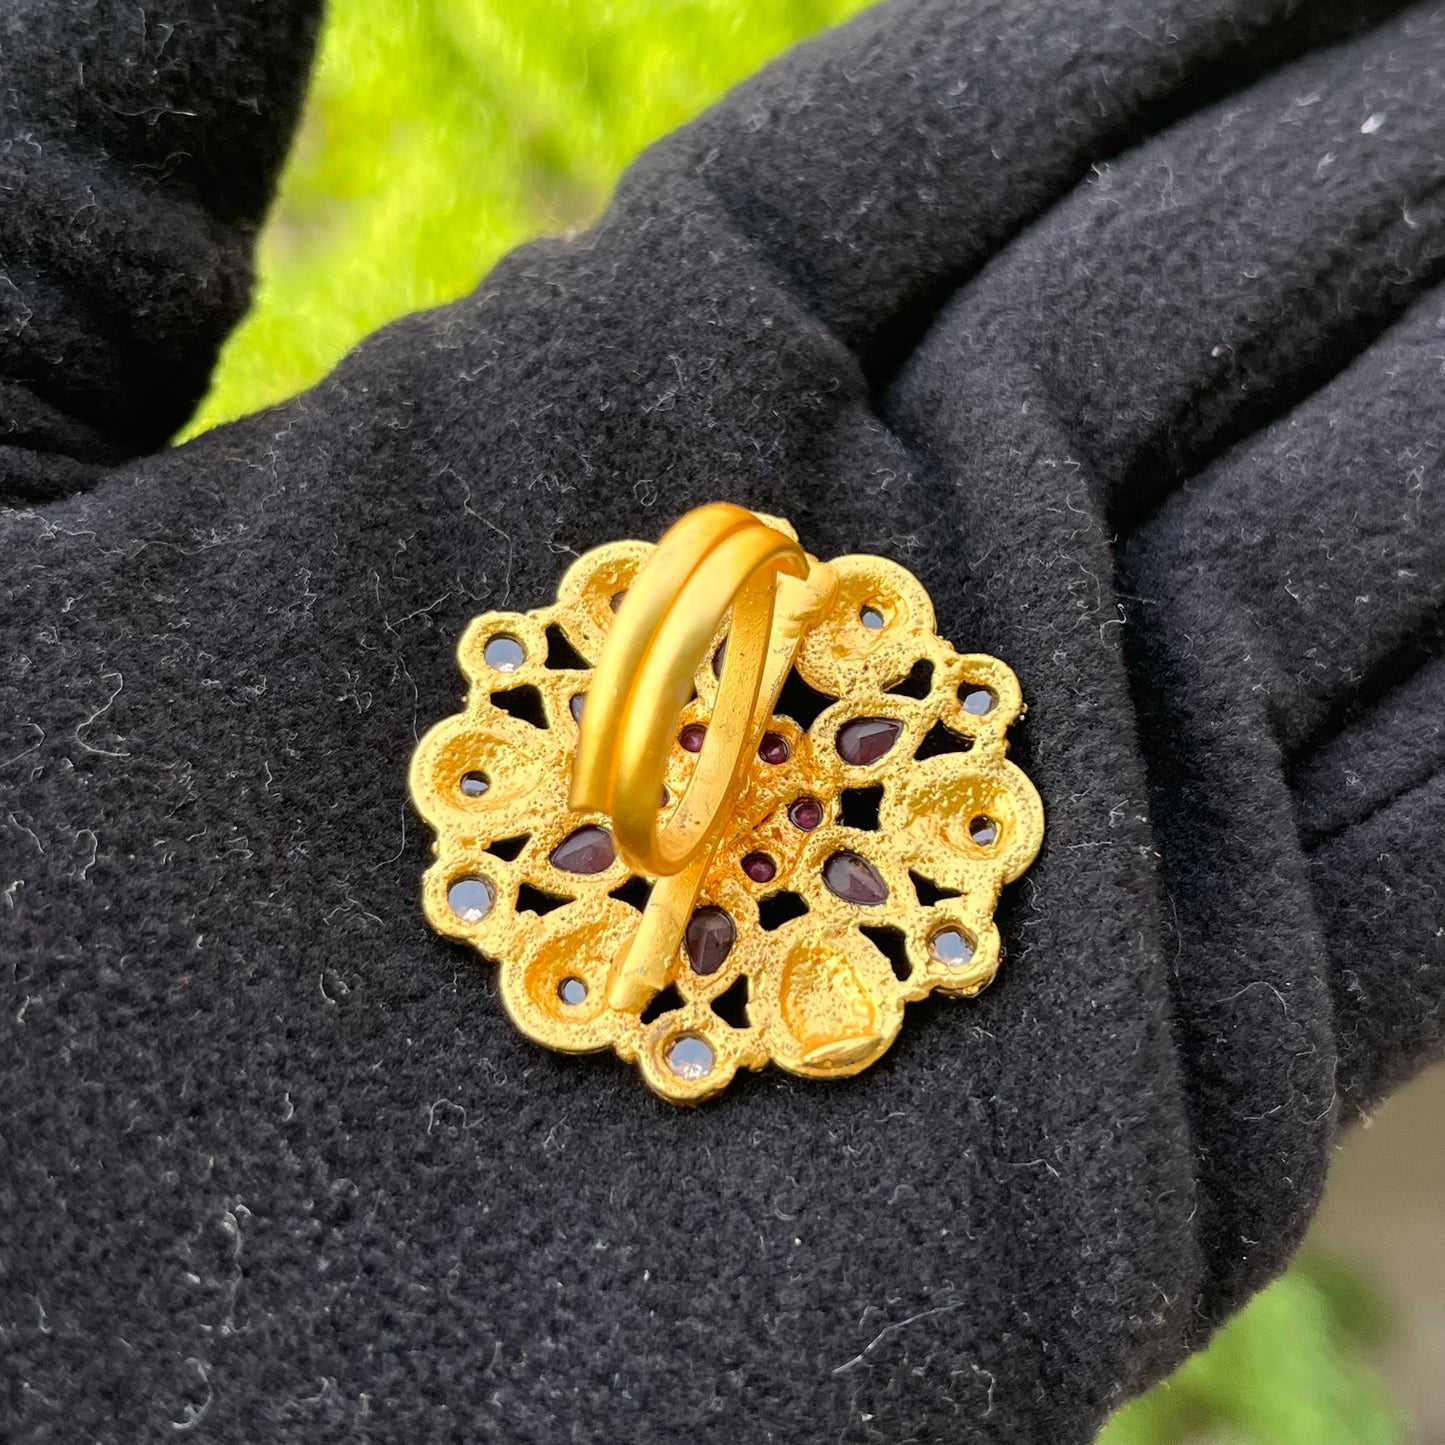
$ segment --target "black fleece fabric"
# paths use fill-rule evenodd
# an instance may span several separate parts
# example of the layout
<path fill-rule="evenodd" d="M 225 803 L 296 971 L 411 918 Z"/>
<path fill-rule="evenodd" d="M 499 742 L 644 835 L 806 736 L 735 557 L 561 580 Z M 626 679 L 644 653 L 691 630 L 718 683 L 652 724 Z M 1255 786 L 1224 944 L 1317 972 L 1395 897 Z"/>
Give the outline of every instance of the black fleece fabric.
<path fill-rule="evenodd" d="M 1283 1268 L 1312 1215 L 1339 1131 L 1442 1049 L 1445 987 L 1445 7 L 1356 0 L 893 0 L 791 55 L 638 161 L 594 230 L 518 250 L 465 299 L 374 336 L 308 395 L 169 450 L 247 296 L 248 253 L 298 112 L 316 18 L 309 3 L 9 0 L 0 28 L 0 979 L 0 1436 L 9 1441 L 413 1442 L 1082 1442 Z M 879 552 L 919 575 L 952 642 L 1011 663 L 1031 708 L 1013 746 L 1049 810 L 1044 854 L 1003 902 L 1004 972 L 979 1001 L 917 1004 L 885 1061 L 846 1083 L 748 1075 L 698 1112 L 662 1105 L 616 1060 L 547 1054 L 507 1023 L 489 965 L 428 932 L 418 902 L 430 838 L 406 802 L 405 767 L 420 730 L 459 706 L 455 642 L 474 613 L 547 604 L 570 557 L 616 537 L 655 537 L 688 507 L 718 498 L 788 516 L 815 553 Z"/>

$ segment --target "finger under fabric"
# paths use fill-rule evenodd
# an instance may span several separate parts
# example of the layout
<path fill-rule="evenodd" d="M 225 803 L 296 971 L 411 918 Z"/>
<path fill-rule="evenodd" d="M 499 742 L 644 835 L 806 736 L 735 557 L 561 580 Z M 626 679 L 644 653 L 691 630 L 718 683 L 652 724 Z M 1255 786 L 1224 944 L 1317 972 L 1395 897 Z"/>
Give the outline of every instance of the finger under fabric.
<path fill-rule="evenodd" d="M 1445 1002 L 1445 769 L 1439 769 L 1416 785 L 1403 789 L 1350 829 L 1322 841 L 1310 854 L 1309 865 L 1321 930 L 1331 954 L 1334 1027 L 1340 1063 L 1342 1110 L 1349 1119 L 1374 1107 L 1424 1065 L 1437 1057 Z M 1416 720 L 1422 728 L 1438 727 L 1445 714 L 1445 691 L 1437 670 L 1431 681 L 1431 711 Z"/>
<path fill-rule="evenodd" d="M 465 375 L 487 388 L 492 367 L 546 365 L 549 352 L 534 345 L 535 319 L 489 306 L 492 298 L 515 284 L 552 289 L 553 327 L 575 341 L 572 389 L 605 394 L 619 356 L 654 394 L 648 460 L 625 478 L 610 471 L 595 411 L 565 407 L 556 393 L 538 393 L 536 413 L 553 432 L 518 428 L 515 468 L 591 529 L 626 524 L 639 474 L 667 505 L 679 458 L 695 468 L 697 447 L 725 469 L 728 494 L 761 506 L 779 466 L 796 465 L 834 480 L 827 505 L 806 516 L 818 546 L 877 546 L 918 533 L 918 523 L 893 504 L 906 463 L 867 405 L 868 357 L 847 349 L 898 311 L 885 277 L 908 272 L 916 249 L 933 280 L 950 273 L 937 248 L 946 240 L 979 261 L 1002 233 L 992 228 L 1042 168 L 1065 190 L 1100 139 L 1080 118 L 1123 103 L 1137 126 L 1185 108 L 1200 94 L 1202 66 L 1217 87 L 1246 73 L 1244 39 L 1266 57 L 1359 23 L 1363 8 L 1248 7 L 1254 21 L 1216 5 L 1134 17 L 1072 1 L 1052 8 L 897 5 L 885 45 L 871 17 L 789 57 L 784 80 L 766 75 L 742 89 L 720 110 L 652 151 L 623 182 L 617 202 L 598 227 L 565 249 L 545 242 L 510 256 L 471 301 L 437 319 L 435 345 L 456 348 Z M 1030 266 L 1009 259 L 1039 245 L 1026 238 L 971 288 L 984 310 L 1008 307 L 1016 348 L 980 330 L 971 363 L 960 362 L 958 382 L 985 408 L 997 402 L 1020 428 L 979 464 L 1010 468 L 1016 449 L 1032 447 L 1048 407 L 1034 398 L 1020 421 L 1003 382 L 1015 354 L 1025 380 L 1039 381 L 1074 293 L 1099 259 L 1086 252 L 1054 295 Z M 830 217 L 816 241 L 833 264 L 855 268 L 837 291 L 869 314 L 852 320 L 820 298 L 804 259 L 782 268 L 760 226 L 797 222 L 801 239 Z M 996 158 L 998 124 L 980 122 L 981 96 L 956 113 L 942 102 L 952 76 L 987 85 L 987 108 L 1020 127 L 1007 165 Z M 820 409 L 851 413 L 849 441 L 803 458 L 795 437 L 812 428 Z M 371 353 L 404 386 L 420 333 L 395 331 Z M 449 465 L 474 424 L 475 392 L 438 420 Z M 915 173 L 937 176 L 941 211 L 927 220 L 908 211 Z M 568 495 L 554 457 L 569 450 L 582 458 L 587 486 Z M 858 109 L 876 103 L 889 118 L 873 146 L 857 138 Z M 1282 79 L 1284 134 L 1264 137 L 1289 147 L 1300 92 Z M 1190 122 L 1207 173 L 1218 118 L 1207 114 Z M 799 212 L 777 209 L 778 187 L 805 197 L 810 186 L 830 187 Z M 1229 197 L 1210 192 L 1176 225 L 1210 227 L 1210 206 Z M 1099 286 L 1097 303 L 1117 329 L 1131 313 Z M 862 145 L 867 174 L 835 153 L 845 146 Z M 1064 115 L 1077 83 L 1098 100 Z M 1070 223 L 1048 230 L 1045 251 L 1066 245 Z M 951 496 L 920 494 L 919 505 L 952 512 Z M 1057 27 L 1057 43 L 1036 44 L 1044 15 Z M 774 85 L 793 96 L 786 107 L 765 101 Z M 769 439 L 742 438 L 760 417 Z M 714 167 L 727 168 L 728 188 L 713 184 Z M 486 338 L 486 357 L 462 362 Z M 1330 186 L 1345 208 L 1350 186 Z M 1319 158 L 1305 145 L 1310 175 Z M 759 199 L 742 207 L 744 186 Z"/>
<path fill-rule="evenodd" d="M 1329 56 L 1310 56 L 1211 111 L 1192 116 L 1116 163 L 1117 177 L 1085 186 L 964 288 L 889 393 L 885 410 L 954 504 L 953 525 L 965 539 L 964 630 L 1000 655 L 1030 659 L 1037 713 L 1052 717 L 1047 746 L 1071 751 L 1063 775 L 1115 777 L 1125 798 L 1132 789 L 1097 701 L 1131 685 L 1109 642 L 1123 619 L 1118 593 L 1150 599 L 1131 611 L 1129 662 L 1150 778 L 1150 821 L 1160 842 L 1160 906 L 1172 937 L 1166 950 L 1201 1198 L 1194 1226 L 1207 1267 L 1197 1306 L 1205 1328 L 1243 1301 L 1302 1233 L 1327 1171 L 1335 1090 L 1328 965 L 1273 725 L 1254 694 L 1239 702 L 1240 676 L 1198 653 L 1221 632 L 1199 588 L 1143 545 L 1117 560 L 1109 541 L 1121 516 L 1141 514 L 1226 446 L 1331 375 L 1428 286 L 1442 252 L 1434 114 L 1445 16 L 1420 9 L 1353 40 Z M 1065 804 L 1055 799 L 1054 847 L 1080 846 Z M 1400 418 L 1379 415 L 1381 447 L 1398 434 Z M 1393 125 L 1393 150 L 1365 150 Z M 1399 391 L 1418 400 L 1424 383 L 1418 374 Z M 1061 936 L 1043 940 L 1053 957 L 1068 951 Z M 1013 479 L 1002 506 L 997 480 Z"/>
<path fill-rule="evenodd" d="M 1400 682 L 1390 683 L 1372 676 L 1358 691 L 1344 723 L 1309 746 L 1293 765 L 1291 779 L 1303 845 L 1312 852 L 1445 770 L 1445 655 L 1440 655 Z"/>
<path fill-rule="evenodd" d="M 874 382 L 885 379 L 928 323 L 933 307 L 1013 235 L 1070 190 L 1101 157 L 1128 148 L 1177 117 L 1234 91 L 1303 50 L 1330 44 L 1401 9 L 1397 0 L 1331 0 L 1311 5 L 1233 0 L 973 0 L 895 0 L 793 55 L 785 67 L 765 72 L 670 145 L 671 162 L 693 171 L 722 201 L 734 225 L 752 240 L 825 324 L 865 355 Z M 623 185 L 623 196 L 650 182 L 646 165 Z"/>
<path fill-rule="evenodd" d="M 30 388 L 0 380 L 0 417 L 4 418 L 3 448 L 0 452 L 0 493 L 43 502 L 92 485 L 99 468 L 117 461 L 125 454 L 110 438 L 41 400 Z"/>
<path fill-rule="evenodd" d="M 1342 1110 L 1349 1117 L 1372 1108 L 1432 1055 L 1445 1005 L 1445 704 L 1445 654 L 1402 682 L 1357 700 L 1347 723 L 1310 750 L 1293 769 L 1292 786 L 1323 934 L 1330 950 Z"/>
<path fill-rule="evenodd" d="M 1227 658 L 1238 687 L 1288 763 L 1350 723 L 1352 713 L 1373 707 L 1383 694 L 1445 653 L 1445 286 L 1433 291 L 1327 386 L 1192 480 L 1127 540 L 1119 555 L 1120 585 L 1142 617 L 1160 605 L 1155 589 L 1163 576 L 1172 596 L 1193 591 L 1203 616 L 1214 610 L 1229 619 L 1238 653 L 1207 637 L 1194 642 Z"/>
<path fill-rule="evenodd" d="M 1100 170 L 957 297 L 943 321 L 959 352 L 947 384 L 965 389 L 980 468 L 1038 454 L 1040 427 L 1053 426 L 1061 457 L 1082 468 L 1111 528 L 1127 528 L 1215 454 L 1283 410 L 1332 375 L 1445 272 L 1445 149 L 1438 120 L 1445 102 L 1445 11 L 1434 5 L 1416 8 L 1329 52 L 1308 56 L 1166 132 Z M 937 403 L 925 388 L 914 388 L 910 409 Z"/>
<path fill-rule="evenodd" d="M 1445 649 L 1439 621 L 1445 602 L 1445 498 L 1439 486 L 1445 449 L 1445 408 L 1437 403 L 1443 297 L 1431 296 L 1326 388 L 1189 485 L 1129 537 L 1116 559 L 1129 622 L 1125 628 L 1164 887 L 1171 900 L 1179 950 L 1174 989 L 1203 1185 L 1200 1228 L 1219 1270 L 1211 1310 L 1239 1304 L 1248 1288 L 1248 1242 L 1300 1227 L 1299 1201 L 1277 1178 L 1318 1177 L 1327 1159 L 1337 1095 L 1371 1095 L 1377 1064 L 1357 1040 L 1400 1045 L 1389 1057 L 1408 1056 L 1405 1039 L 1351 1025 L 1357 1044 L 1335 1060 L 1337 1020 L 1325 992 L 1351 973 L 1362 999 L 1390 997 L 1392 976 L 1403 969 L 1415 980 L 1410 1002 L 1445 1008 L 1445 973 L 1425 959 L 1442 918 L 1441 895 L 1430 888 L 1391 917 L 1389 943 L 1362 951 L 1360 918 L 1347 930 L 1329 923 L 1329 912 L 1363 913 L 1389 863 L 1364 853 L 1351 888 L 1322 899 L 1320 865 L 1300 848 L 1300 787 L 1318 786 L 1320 776 L 1290 776 L 1291 755 L 1324 718 L 1372 701 L 1388 669 L 1427 662 Z M 1429 697 L 1400 696 L 1417 728 L 1430 728 Z M 1401 787 L 1398 766 L 1371 777 L 1376 787 Z"/>
<path fill-rule="evenodd" d="M 198 401 L 219 345 L 245 308 L 250 282 L 250 250 L 294 126 L 309 67 L 319 0 L 289 0 L 278 6 L 219 6 L 210 0 L 175 0 L 158 7 L 74 5 L 60 0 L 10 0 L 0 21 L 0 194 L 0 380 L 15 390 L 0 393 L 0 494 L 39 499 L 71 490 L 119 455 L 135 455 L 164 443 Z M 80 462 L 46 470 L 47 454 Z M 54 412 L 56 424 L 35 429 L 34 416 Z M 103 439 L 76 448 L 76 429 Z"/>

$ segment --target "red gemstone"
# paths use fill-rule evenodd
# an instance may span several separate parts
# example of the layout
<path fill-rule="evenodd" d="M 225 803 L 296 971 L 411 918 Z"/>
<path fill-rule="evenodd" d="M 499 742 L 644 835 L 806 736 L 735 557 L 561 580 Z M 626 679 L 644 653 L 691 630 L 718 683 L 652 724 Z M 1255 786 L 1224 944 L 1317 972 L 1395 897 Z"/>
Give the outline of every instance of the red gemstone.
<path fill-rule="evenodd" d="M 715 652 L 712 659 L 712 669 L 714 676 L 720 679 L 725 661 L 727 642 L 725 638 Z"/>
<path fill-rule="evenodd" d="M 763 735 L 758 750 L 760 758 L 766 763 L 772 765 L 779 765 L 788 761 L 791 751 L 786 740 L 776 733 L 768 732 Z"/>
<path fill-rule="evenodd" d="M 694 724 L 684 728 L 679 736 L 679 742 L 684 749 L 692 753 L 699 753 L 702 749 L 706 734 L 706 729 L 703 725 Z"/>
<path fill-rule="evenodd" d="M 788 815 L 793 825 L 803 831 L 812 831 L 822 823 L 824 814 L 822 806 L 815 798 L 798 798 L 789 808 Z"/>
<path fill-rule="evenodd" d="M 599 874 L 611 866 L 616 856 L 613 841 L 606 829 L 596 825 L 588 825 L 576 830 L 563 840 L 552 853 L 550 860 L 560 870 L 582 875 Z"/>
<path fill-rule="evenodd" d="M 753 852 L 746 855 L 741 861 L 742 868 L 747 877 L 755 883 L 764 884 L 770 882 L 776 875 L 776 863 L 770 855 L 762 852 Z"/>
<path fill-rule="evenodd" d="M 902 723 L 895 719 L 872 717 L 851 720 L 839 729 L 836 738 L 837 751 L 845 762 L 857 766 L 870 764 L 888 753 L 902 732 Z"/>
<path fill-rule="evenodd" d="M 874 866 L 859 854 L 849 851 L 841 851 L 829 857 L 823 868 L 824 882 L 833 893 L 845 901 L 866 906 L 873 906 L 885 902 L 890 894 L 887 885 Z"/>
<path fill-rule="evenodd" d="M 696 910 L 688 923 L 684 936 L 685 947 L 694 973 L 705 976 L 715 973 L 724 963 L 735 941 L 736 931 L 733 921 L 723 909 L 712 905 L 707 905 Z"/>

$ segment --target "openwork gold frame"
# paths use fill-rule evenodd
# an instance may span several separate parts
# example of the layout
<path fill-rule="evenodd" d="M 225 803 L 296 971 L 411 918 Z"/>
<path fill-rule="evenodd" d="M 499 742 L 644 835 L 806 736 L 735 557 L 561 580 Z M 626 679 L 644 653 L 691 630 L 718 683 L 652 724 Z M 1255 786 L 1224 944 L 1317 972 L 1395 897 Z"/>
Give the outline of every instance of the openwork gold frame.
<path fill-rule="evenodd" d="M 414 753 L 410 781 L 415 805 L 436 833 L 435 861 L 424 877 L 424 908 L 433 927 L 499 963 L 501 997 L 518 1028 L 541 1044 L 570 1053 L 614 1049 L 665 1099 L 693 1104 L 723 1089 L 738 1069 L 774 1064 L 811 1079 L 854 1075 L 879 1059 L 898 1034 L 905 1004 L 936 991 L 972 997 L 996 976 L 1000 946 L 992 915 L 1002 887 L 1026 871 L 1043 841 L 1043 807 L 1032 783 L 1007 757 L 1006 731 L 1024 710 L 1018 682 L 1008 666 L 989 656 L 958 653 L 939 635 L 924 587 L 902 567 L 876 556 L 845 556 L 825 565 L 810 557 L 814 610 L 791 649 L 791 672 L 702 859 L 690 924 L 661 958 L 636 960 L 630 987 L 623 968 L 648 908 L 649 887 L 676 887 L 634 871 L 613 841 L 608 813 L 569 804 L 584 700 L 625 596 L 656 549 L 630 540 L 595 549 L 569 568 L 554 605 L 527 613 L 491 612 L 472 621 L 458 648 L 469 689 L 465 711 L 432 727 Z M 713 719 L 721 690 L 713 650 L 725 641 L 726 621 L 699 666 L 672 737 L 694 739 Z M 679 741 L 666 753 L 659 828 L 678 810 L 700 758 Z M 873 742 L 845 758 L 839 732 L 862 719 Z"/>

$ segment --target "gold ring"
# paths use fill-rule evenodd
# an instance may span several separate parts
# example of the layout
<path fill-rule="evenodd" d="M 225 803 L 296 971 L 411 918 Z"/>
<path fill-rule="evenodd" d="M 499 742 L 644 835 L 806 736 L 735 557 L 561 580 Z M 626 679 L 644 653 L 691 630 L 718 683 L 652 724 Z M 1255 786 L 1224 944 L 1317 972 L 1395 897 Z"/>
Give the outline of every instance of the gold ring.
<path fill-rule="evenodd" d="M 771 643 L 778 575 L 807 576 L 808 561 L 799 543 L 738 506 L 715 504 L 690 514 L 668 532 L 628 592 L 600 658 L 581 729 L 571 788 L 571 807 L 607 812 L 622 856 L 638 871 L 662 878 L 677 874 L 696 858 L 724 818 L 739 775 L 753 747 L 753 731 Z M 668 824 L 658 827 L 659 798 L 677 722 L 691 695 L 693 677 L 729 611 L 732 615 L 715 712 L 694 774 Z"/>

